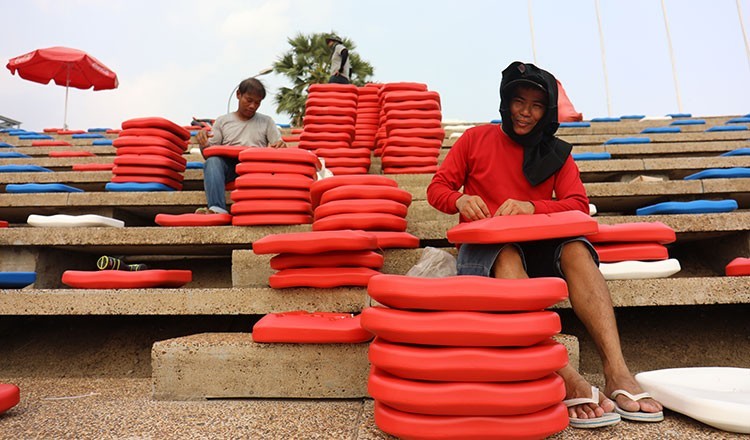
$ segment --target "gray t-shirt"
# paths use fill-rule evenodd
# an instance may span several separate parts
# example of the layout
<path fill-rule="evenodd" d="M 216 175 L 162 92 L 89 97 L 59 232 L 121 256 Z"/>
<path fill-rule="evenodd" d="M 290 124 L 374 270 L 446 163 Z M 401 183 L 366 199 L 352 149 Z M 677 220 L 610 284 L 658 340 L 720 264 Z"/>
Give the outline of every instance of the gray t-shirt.
<path fill-rule="evenodd" d="M 349 55 L 342 69 L 341 67 L 342 57 L 342 51 L 347 48 L 341 43 L 337 43 L 334 47 L 332 56 L 331 61 L 330 74 L 333 75 L 338 70 L 340 75 L 348 79 L 350 75 L 351 66 L 350 59 Z"/>
<path fill-rule="evenodd" d="M 213 136 L 209 138 L 209 145 L 235 145 L 246 146 L 265 147 L 276 142 L 281 139 L 281 133 L 271 117 L 257 112 L 251 119 L 244 121 L 237 116 L 236 112 L 232 112 L 221 116 L 216 119 L 212 128 Z"/>

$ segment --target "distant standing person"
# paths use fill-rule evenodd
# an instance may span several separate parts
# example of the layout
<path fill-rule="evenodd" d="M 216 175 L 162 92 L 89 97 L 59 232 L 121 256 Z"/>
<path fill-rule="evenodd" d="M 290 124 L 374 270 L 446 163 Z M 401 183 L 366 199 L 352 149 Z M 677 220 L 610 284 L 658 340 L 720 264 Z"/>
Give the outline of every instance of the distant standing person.
<path fill-rule="evenodd" d="M 331 58 L 331 62 L 329 83 L 349 84 L 351 68 L 348 50 L 339 37 L 334 34 L 330 34 L 326 39 L 326 43 L 333 51 Z"/>
<path fill-rule="evenodd" d="M 266 90 L 262 83 L 256 78 L 247 78 L 240 83 L 236 94 L 238 101 L 238 110 L 219 117 L 215 120 L 210 136 L 206 130 L 199 130 L 196 136 L 202 153 L 206 147 L 217 145 L 233 145 L 261 147 L 283 148 L 287 146 L 282 140 L 280 131 L 272 118 L 257 111 L 266 95 Z M 206 159 L 204 166 L 204 185 L 207 202 L 207 207 L 200 208 L 195 212 L 200 214 L 219 213 L 227 213 L 225 190 L 225 184 L 234 181 L 238 176 L 235 170 L 239 160 L 225 157 L 213 156 Z"/>

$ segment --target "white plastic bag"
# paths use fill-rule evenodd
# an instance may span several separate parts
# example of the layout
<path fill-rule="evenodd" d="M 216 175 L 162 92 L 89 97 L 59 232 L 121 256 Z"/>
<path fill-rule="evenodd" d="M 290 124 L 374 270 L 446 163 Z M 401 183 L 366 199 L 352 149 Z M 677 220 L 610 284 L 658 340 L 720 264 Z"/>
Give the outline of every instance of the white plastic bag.
<path fill-rule="evenodd" d="M 407 272 L 406 276 L 434 278 L 454 276 L 457 275 L 456 259 L 453 255 L 441 249 L 430 247 L 425 247 L 419 261 Z"/>

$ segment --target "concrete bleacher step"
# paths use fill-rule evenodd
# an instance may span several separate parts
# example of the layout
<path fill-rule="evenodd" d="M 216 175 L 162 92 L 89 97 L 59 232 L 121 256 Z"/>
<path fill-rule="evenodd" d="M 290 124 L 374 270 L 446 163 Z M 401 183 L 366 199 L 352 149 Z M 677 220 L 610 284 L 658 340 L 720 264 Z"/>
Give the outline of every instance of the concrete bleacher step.
<path fill-rule="evenodd" d="M 156 342 L 152 348 L 152 374 L 153 398 L 159 400 L 198 400 L 214 398 L 355 398 L 367 396 L 367 379 L 370 367 L 367 357 L 369 343 L 351 344 L 266 344 L 253 342 L 251 333 L 204 333 Z M 579 364 L 578 339 L 569 335 L 559 335 L 555 338 L 567 348 L 571 366 L 577 369 Z"/>

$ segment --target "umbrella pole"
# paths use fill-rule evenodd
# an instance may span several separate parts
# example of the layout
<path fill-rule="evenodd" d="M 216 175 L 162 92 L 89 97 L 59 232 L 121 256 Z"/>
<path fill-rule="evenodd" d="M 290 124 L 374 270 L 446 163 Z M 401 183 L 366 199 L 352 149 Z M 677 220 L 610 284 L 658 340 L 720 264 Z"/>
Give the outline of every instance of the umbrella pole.
<path fill-rule="evenodd" d="M 67 69 L 66 87 L 65 98 L 64 119 L 63 129 L 66 130 L 68 129 L 67 120 L 67 116 L 68 96 L 69 88 L 70 76 L 70 72 L 71 68 L 70 64 L 68 64 Z"/>

